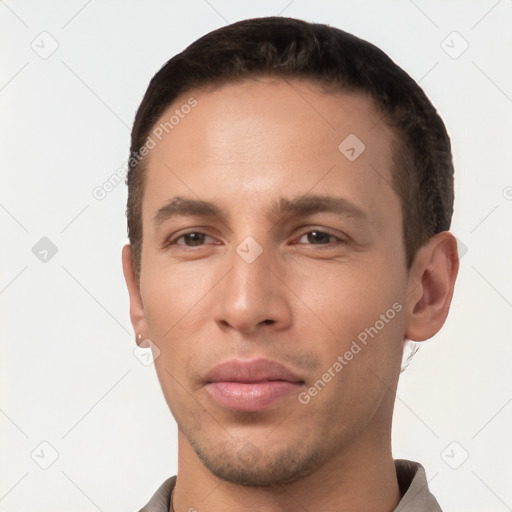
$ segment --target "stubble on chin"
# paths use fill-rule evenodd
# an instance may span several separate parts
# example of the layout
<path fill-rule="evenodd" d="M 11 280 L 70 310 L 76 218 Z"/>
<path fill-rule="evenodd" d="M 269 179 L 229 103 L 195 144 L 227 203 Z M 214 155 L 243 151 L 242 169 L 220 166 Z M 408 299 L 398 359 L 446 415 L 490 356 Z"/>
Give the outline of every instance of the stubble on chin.
<path fill-rule="evenodd" d="M 324 451 L 304 442 L 292 442 L 281 448 L 260 449 L 249 441 L 238 441 L 231 439 L 223 443 L 214 444 L 207 440 L 196 441 L 188 439 L 194 451 L 205 467 L 214 475 L 221 480 L 246 487 L 276 487 L 292 483 L 297 481 L 313 472 L 324 463 L 328 456 Z"/>

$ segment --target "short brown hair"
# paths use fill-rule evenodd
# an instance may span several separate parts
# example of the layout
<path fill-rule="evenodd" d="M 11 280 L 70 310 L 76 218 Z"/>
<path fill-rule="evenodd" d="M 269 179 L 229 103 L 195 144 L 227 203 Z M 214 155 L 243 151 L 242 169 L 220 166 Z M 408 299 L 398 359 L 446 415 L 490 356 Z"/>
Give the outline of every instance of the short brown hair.
<path fill-rule="evenodd" d="M 165 64 L 152 79 L 136 114 L 131 136 L 129 167 L 127 178 L 128 192 L 127 214 L 128 234 L 132 248 L 132 262 L 138 280 L 141 272 L 142 227 L 142 204 L 144 193 L 144 171 L 146 159 L 140 157 L 140 153 L 151 131 L 164 112 L 181 94 L 198 88 L 265 76 L 288 78 L 304 78 L 314 82 L 333 85 L 340 91 L 361 91 L 372 99 L 383 119 L 395 132 L 397 140 L 394 144 L 394 164 L 392 184 L 401 201 L 403 222 L 403 234 L 406 264 L 409 269 L 419 248 L 435 234 L 449 229 L 453 210 L 453 169 L 450 141 L 443 122 L 419 85 L 382 51 L 373 45 L 339 29 L 321 24 L 315 24 L 292 18 L 268 17 L 240 21 L 209 33 L 196 41 Z"/>

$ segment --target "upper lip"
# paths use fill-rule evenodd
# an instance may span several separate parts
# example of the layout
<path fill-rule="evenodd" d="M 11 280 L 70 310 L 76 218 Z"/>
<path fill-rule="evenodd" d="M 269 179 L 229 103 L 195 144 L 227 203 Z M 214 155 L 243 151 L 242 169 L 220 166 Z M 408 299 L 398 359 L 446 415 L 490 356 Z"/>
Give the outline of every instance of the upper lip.
<path fill-rule="evenodd" d="M 206 375 L 205 379 L 207 383 L 218 382 L 233 382 L 250 383 L 268 381 L 277 381 L 277 380 L 301 383 L 303 381 L 294 373 L 281 364 L 274 361 L 264 359 L 248 360 L 235 359 L 224 362 L 216 366 Z"/>

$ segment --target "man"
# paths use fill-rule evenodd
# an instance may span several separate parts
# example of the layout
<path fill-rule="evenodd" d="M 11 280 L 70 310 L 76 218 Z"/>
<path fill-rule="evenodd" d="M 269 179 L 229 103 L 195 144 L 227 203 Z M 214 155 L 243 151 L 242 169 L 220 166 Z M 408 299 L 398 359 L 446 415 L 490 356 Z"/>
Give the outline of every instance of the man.
<path fill-rule="evenodd" d="M 178 426 L 178 473 L 164 483 L 142 511 L 271 511 L 322 510 L 379 512 L 441 510 L 429 491 L 424 470 L 418 463 L 393 460 L 391 450 L 392 411 L 405 341 L 429 339 L 440 330 L 448 314 L 458 267 L 457 242 L 449 230 L 453 204 L 453 172 L 449 139 L 441 119 L 418 85 L 375 46 L 337 29 L 287 18 L 263 18 L 239 22 L 206 35 L 171 60 L 154 76 L 136 115 L 132 135 L 127 216 L 130 241 L 123 249 L 123 267 L 130 297 L 130 313 L 138 344 L 152 347 L 161 388 Z"/>

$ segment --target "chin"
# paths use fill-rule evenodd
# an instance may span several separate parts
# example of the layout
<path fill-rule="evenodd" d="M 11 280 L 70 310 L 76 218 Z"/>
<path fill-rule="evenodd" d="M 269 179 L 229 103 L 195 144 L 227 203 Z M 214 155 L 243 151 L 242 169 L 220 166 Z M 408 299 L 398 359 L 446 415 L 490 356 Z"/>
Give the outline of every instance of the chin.
<path fill-rule="evenodd" d="M 214 475 L 221 480 L 246 487 L 267 487 L 283 485 L 292 483 L 310 474 L 321 465 L 325 457 L 316 449 L 309 450 L 302 444 L 298 446 L 289 446 L 281 450 L 261 451 L 251 443 L 247 443 L 240 448 L 231 450 L 227 449 L 225 445 L 216 449 L 210 446 L 206 449 L 193 444 L 194 451 L 207 469 Z"/>

